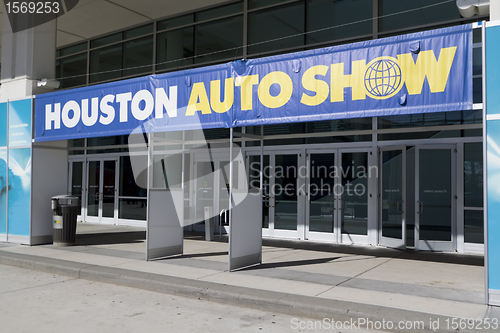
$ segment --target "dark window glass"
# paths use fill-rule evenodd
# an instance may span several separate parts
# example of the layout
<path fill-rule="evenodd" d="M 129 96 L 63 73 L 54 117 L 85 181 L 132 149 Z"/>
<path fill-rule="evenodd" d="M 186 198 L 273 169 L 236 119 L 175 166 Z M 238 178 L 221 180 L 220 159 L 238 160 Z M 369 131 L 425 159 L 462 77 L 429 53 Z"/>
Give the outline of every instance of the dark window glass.
<path fill-rule="evenodd" d="M 146 197 L 147 193 L 145 189 L 137 185 L 136 178 L 143 178 L 147 180 L 147 170 L 145 170 L 134 177 L 134 173 L 129 156 L 121 156 L 120 159 L 119 189 L 119 197 Z M 133 156 L 134 159 L 145 159 L 143 165 L 147 166 L 147 156 L 145 155 L 143 156 Z M 138 172 L 141 170 L 136 170 L 134 171 Z"/>
<path fill-rule="evenodd" d="M 83 42 L 83 43 L 78 44 L 61 49 L 60 50 L 60 55 L 63 56 L 64 56 L 80 52 L 88 50 L 87 49 L 87 42 Z"/>
<path fill-rule="evenodd" d="M 61 50 L 59 49 L 57 50 L 56 51 L 56 57 L 60 57 L 61 55 Z"/>
<path fill-rule="evenodd" d="M 482 48 L 474 48 L 473 51 L 473 75 L 481 75 L 482 73 Z"/>
<path fill-rule="evenodd" d="M 378 117 L 378 129 L 402 128 L 411 127 L 434 126 L 461 124 L 465 124 L 482 123 L 482 110 L 473 110 L 469 111 L 463 111 L 445 112 L 429 113 L 405 115 Z"/>
<path fill-rule="evenodd" d="M 170 31 L 158 34 L 157 41 L 157 70 L 161 70 L 194 64 L 193 63 L 193 59 L 191 58 L 194 54 L 193 35 L 194 27 L 188 27 L 186 28 Z"/>
<path fill-rule="evenodd" d="M 189 14 L 182 16 L 169 19 L 168 19 L 158 22 L 157 28 L 158 30 L 162 30 L 169 29 L 190 24 L 194 22 L 194 14 Z"/>
<path fill-rule="evenodd" d="M 195 63 L 199 63 L 242 56 L 243 34 L 243 15 L 198 25 L 195 27 L 196 31 L 196 35 L 195 39 L 196 45 L 195 51 L 197 56 L 201 56 L 195 58 Z M 218 51 L 229 50 L 222 52 Z"/>
<path fill-rule="evenodd" d="M 248 5 L 250 10 L 251 9 L 252 9 L 270 5 L 288 1 L 290 0 L 249 0 Z"/>
<path fill-rule="evenodd" d="M 373 0 L 367 0 L 337 1 L 325 0 L 310 0 L 306 2 L 307 4 L 307 25 L 306 32 L 337 26 L 339 27 L 324 30 L 320 32 L 312 33 L 307 33 L 307 44 L 323 42 L 370 34 L 372 33 Z M 364 21 L 358 23 L 350 24 L 359 21 Z"/>
<path fill-rule="evenodd" d="M 329 120 L 325 121 L 310 122 L 306 123 L 306 132 L 309 133 L 336 132 L 340 131 L 363 130 L 372 130 L 372 118 L 357 118 L 355 119 Z"/>
<path fill-rule="evenodd" d="M 474 78 L 473 81 L 473 103 L 482 103 L 482 97 L 483 99 L 482 92 L 482 78 L 480 77 L 478 78 Z"/>
<path fill-rule="evenodd" d="M 88 138 L 87 141 L 87 146 L 90 147 L 108 146 L 115 145 L 120 145 L 127 144 L 127 136 L 109 136 L 107 137 L 98 137 Z"/>
<path fill-rule="evenodd" d="M 473 29 L 473 43 L 480 43 L 482 40 L 482 29 L 480 28 L 475 28 L 477 29 Z"/>
<path fill-rule="evenodd" d="M 126 76 L 144 73 L 152 72 L 153 54 L 153 35 L 137 39 L 124 43 L 124 51 L 123 60 L 124 68 L 123 75 Z"/>
<path fill-rule="evenodd" d="M 243 11 L 243 2 L 241 1 L 235 3 L 206 10 L 196 13 L 195 16 L 196 21 L 200 21 L 213 19 L 224 16 L 239 13 Z"/>
<path fill-rule="evenodd" d="M 102 46 L 116 42 L 121 41 L 123 37 L 123 33 L 119 32 L 114 34 L 96 39 L 91 41 L 91 48 Z"/>
<path fill-rule="evenodd" d="M 252 54 L 292 47 L 299 46 L 304 44 L 304 37 L 302 34 L 304 31 L 304 3 L 300 2 L 250 13 L 248 16 L 248 42 L 250 45 L 256 43 L 263 43 L 257 45 L 249 46 L 249 53 Z M 298 36 L 286 38 L 283 37 L 299 34 Z M 280 39 L 272 42 L 265 42 L 275 39 Z"/>
<path fill-rule="evenodd" d="M 483 143 L 465 143 L 464 146 L 464 207 L 483 207 Z"/>
<path fill-rule="evenodd" d="M 454 1 L 447 2 L 437 5 L 435 0 L 414 0 L 410 1 L 392 0 L 379 0 L 379 16 L 382 16 L 379 20 L 379 30 L 384 32 L 393 30 L 402 29 L 439 22 L 462 18 Z"/>
<path fill-rule="evenodd" d="M 136 220 L 146 220 L 147 203 L 147 199 L 119 199 L 119 212 L 118 217 L 119 219 Z"/>
<path fill-rule="evenodd" d="M 61 84 L 61 88 L 66 88 L 74 86 L 82 85 L 86 84 L 87 80 L 87 53 L 83 53 L 65 58 L 59 60 L 59 69 L 56 71 L 61 74 L 59 74 Z"/>
<path fill-rule="evenodd" d="M 124 39 L 128 39 L 141 36 L 147 34 L 154 32 L 153 31 L 153 24 L 149 24 L 147 25 L 131 29 L 124 32 Z"/>
<path fill-rule="evenodd" d="M 100 81 L 115 79 L 121 77 L 122 73 L 121 69 L 123 68 L 122 57 L 123 45 L 121 44 L 115 45 L 98 49 L 91 52 L 90 63 L 90 82 L 92 83 Z M 100 74 L 93 74 L 98 73 Z"/>
<path fill-rule="evenodd" d="M 72 140 L 68 140 L 68 147 L 72 148 L 73 147 L 84 147 L 85 141 L 85 139 L 70 139 Z"/>
<path fill-rule="evenodd" d="M 464 241 L 467 243 L 473 243 L 484 244 L 484 213 L 481 209 L 480 211 L 464 210 Z"/>

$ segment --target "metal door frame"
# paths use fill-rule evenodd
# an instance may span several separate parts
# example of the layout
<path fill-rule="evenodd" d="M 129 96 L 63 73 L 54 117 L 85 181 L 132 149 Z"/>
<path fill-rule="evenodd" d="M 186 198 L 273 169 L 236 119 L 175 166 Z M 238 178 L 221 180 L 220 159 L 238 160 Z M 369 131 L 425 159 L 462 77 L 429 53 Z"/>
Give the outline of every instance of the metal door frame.
<path fill-rule="evenodd" d="M 69 164 L 68 169 L 68 175 L 69 179 L 68 184 L 68 193 L 72 195 L 73 165 L 76 162 L 82 162 L 82 188 L 81 211 L 77 217 L 77 221 L 84 221 L 86 210 L 87 194 L 87 165 L 85 157 L 79 157 L 77 158 L 69 158 L 68 161 Z"/>
<path fill-rule="evenodd" d="M 407 177 L 406 172 L 406 153 L 407 145 L 397 145 L 395 146 L 385 146 L 379 148 L 379 194 L 378 213 L 379 221 L 378 225 L 379 245 L 392 248 L 401 249 L 406 249 L 406 215 L 407 211 L 406 184 Z M 394 151 L 397 150 L 402 150 L 402 201 L 401 205 L 402 215 L 402 239 L 400 240 L 393 238 L 382 236 L 382 213 L 383 201 L 382 193 L 383 171 L 382 173 L 383 164 L 382 153 L 385 151 Z"/>
<path fill-rule="evenodd" d="M 457 198 L 457 144 L 436 144 L 434 145 L 415 145 L 415 226 L 415 250 L 439 251 L 454 252 L 457 248 Z M 421 241 L 419 236 L 420 219 L 419 219 L 421 211 L 419 207 L 420 173 L 420 169 L 419 165 L 420 159 L 420 150 L 435 150 L 438 149 L 450 149 L 451 164 L 450 162 L 451 192 L 451 241 Z"/>
<path fill-rule="evenodd" d="M 86 204 L 84 210 L 85 214 L 84 219 L 85 222 L 97 223 L 102 224 L 110 224 L 114 225 L 117 223 L 118 215 L 118 196 L 119 174 L 119 158 L 117 157 L 104 158 L 104 157 L 88 158 L 86 160 L 86 192 L 85 190 L 86 196 L 85 200 Z M 115 161 L 115 184 L 114 207 L 114 218 L 107 218 L 102 216 L 103 204 L 104 171 L 104 161 Z M 88 184 L 89 179 L 88 174 L 89 170 L 88 163 L 90 162 L 94 162 L 97 161 L 100 163 L 99 178 L 99 199 L 98 216 L 88 216 L 87 211 Z"/>

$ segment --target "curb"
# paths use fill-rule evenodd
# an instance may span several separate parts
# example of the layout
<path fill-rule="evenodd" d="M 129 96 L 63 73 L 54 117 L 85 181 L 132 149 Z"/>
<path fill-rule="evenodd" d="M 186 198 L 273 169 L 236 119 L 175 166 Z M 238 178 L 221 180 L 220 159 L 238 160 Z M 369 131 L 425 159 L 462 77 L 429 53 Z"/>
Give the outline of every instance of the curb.
<path fill-rule="evenodd" d="M 413 311 L 338 300 L 335 300 L 241 287 L 163 275 L 110 267 L 87 264 L 38 256 L 6 252 L 0 250 L 0 264 L 29 269 L 76 278 L 170 294 L 227 304 L 252 308 L 267 311 L 274 311 L 284 314 L 295 316 L 300 320 L 321 320 L 328 318 L 333 320 L 351 323 L 361 318 L 374 322 L 383 320 L 392 322 L 397 325 L 400 321 L 421 322 L 425 324 L 424 329 L 393 329 L 384 331 L 399 332 L 473 332 L 468 330 L 456 330 L 439 328 L 437 331 L 430 328 L 430 321 L 438 321 L 443 325 L 449 317 Z"/>

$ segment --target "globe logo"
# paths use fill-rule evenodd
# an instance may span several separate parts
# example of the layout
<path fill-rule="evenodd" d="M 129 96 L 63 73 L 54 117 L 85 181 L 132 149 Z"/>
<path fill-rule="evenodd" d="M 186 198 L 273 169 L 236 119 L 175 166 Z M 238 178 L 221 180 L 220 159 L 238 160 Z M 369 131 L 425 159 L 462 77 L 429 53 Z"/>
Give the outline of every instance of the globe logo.
<path fill-rule="evenodd" d="M 364 81 L 367 93 L 371 98 L 378 99 L 385 99 L 393 96 L 402 88 L 402 76 L 401 69 L 397 63 L 398 59 L 391 57 L 380 57 L 373 60 L 367 65 L 367 69 L 365 73 Z"/>

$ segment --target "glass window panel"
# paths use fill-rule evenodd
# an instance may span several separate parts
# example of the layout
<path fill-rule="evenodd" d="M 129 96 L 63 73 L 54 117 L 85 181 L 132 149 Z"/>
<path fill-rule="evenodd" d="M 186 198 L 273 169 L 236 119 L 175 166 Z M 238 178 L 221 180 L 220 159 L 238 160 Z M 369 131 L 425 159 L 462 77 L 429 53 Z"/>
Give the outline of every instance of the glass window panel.
<path fill-rule="evenodd" d="M 419 216 L 420 228 L 420 241 L 426 241 L 434 240 L 441 241 L 451 241 L 452 217 L 451 164 L 451 149 L 421 149 L 419 153 L 419 196 L 418 200 L 421 204 Z"/>
<path fill-rule="evenodd" d="M 473 29 L 473 43 L 480 43 L 482 40 L 482 29 L 480 28 L 475 28 L 477 29 Z"/>
<path fill-rule="evenodd" d="M 116 42 L 121 41 L 123 37 L 123 33 L 119 32 L 114 34 L 96 39 L 91 41 L 91 48 L 102 46 Z"/>
<path fill-rule="evenodd" d="M 147 199 L 119 199 L 119 214 L 118 219 L 138 220 L 146 220 L 147 204 Z"/>
<path fill-rule="evenodd" d="M 115 195 L 116 173 L 116 161 L 104 161 L 104 170 L 102 196 L 102 217 L 113 218 L 115 209 Z"/>
<path fill-rule="evenodd" d="M 182 183 L 182 155 L 180 152 L 179 154 L 159 155 L 154 155 L 153 174 L 153 188 L 180 188 Z"/>
<path fill-rule="evenodd" d="M 78 202 L 79 206 L 78 211 L 81 212 L 82 195 L 83 183 L 83 162 L 73 162 L 72 165 L 72 172 L 71 191 L 71 195 L 76 196 L 77 196 L 79 201 Z"/>
<path fill-rule="evenodd" d="M 295 37 L 286 38 L 271 42 L 266 42 L 267 41 L 303 33 L 305 22 L 304 13 L 305 7 L 303 2 L 287 5 L 249 13 L 248 18 L 248 43 L 251 44 L 265 42 L 261 44 L 249 46 L 248 52 L 251 54 L 304 45 L 304 36 L 300 35 Z"/>
<path fill-rule="evenodd" d="M 161 70 L 194 64 L 193 63 L 193 59 L 191 58 L 194 54 L 194 38 L 193 40 L 194 30 L 193 26 L 185 28 L 157 34 L 157 43 L 157 69 Z"/>
<path fill-rule="evenodd" d="M 83 43 L 78 44 L 60 49 L 60 55 L 63 56 L 64 56 L 80 52 L 88 50 L 87 49 L 87 42 L 83 42 Z"/>
<path fill-rule="evenodd" d="M 270 195 L 275 198 L 275 206 L 274 229 L 297 230 L 298 210 L 298 157 L 297 153 L 292 155 L 275 155 L 275 182 L 274 186 L 270 191 Z"/>
<path fill-rule="evenodd" d="M 439 5 L 428 7 L 436 4 L 436 0 L 414 0 L 410 1 L 392 0 L 379 0 L 379 16 L 382 16 L 379 20 L 379 29 L 381 32 L 407 28 L 434 23 L 462 18 L 456 5 L 455 1 L 446 2 Z M 427 8 L 417 9 L 426 6 Z"/>
<path fill-rule="evenodd" d="M 477 124 L 482 123 L 482 110 L 473 110 L 469 111 L 460 111 L 446 112 L 428 113 L 405 115 L 391 116 L 377 117 L 378 129 L 404 128 L 411 127 L 420 127 L 437 126 L 459 124 Z"/>
<path fill-rule="evenodd" d="M 100 169 L 100 161 L 88 161 L 88 170 L 87 172 L 88 176 L 87 207 L 87 215 L 89 216 L 98 217 L 99 205 Z"/>
<path fill-rule="evenodd" d="M 381 195 L 382 209 L 381 213 L 382 219 L 382 236 L 391 238 L 402 239 L 403 208 L 403 151 L 401 150 L 382 151 L 382 170 Z"/>
<path fill-rule="evenodd" d="M 262 228 L 269 228 L 269 181 L 270 174 L 269 165 L 269 155 L 264 155 L 263 174 L 263 203 L 262 207 L 263 211 L 262 221 Z M 260 155 L 253 155 L 249 157 L 249 168 L 248 172 L 249 182 L 249 188 L 260 188 Z"/>
<path fill-rule="evenodd" d="M 482 210 L 480 211 L 464 210 L 464 241 L 467 243 L 473 243 L 484 244 L 484 213 Z"/>
<path fill-rule="evenodd" d="M 474 78 L 473 81 L 473 103 L 482 103 L 482 78 Z"/>
<path fill-rule="evenodd" d="M 357 153 L 342 153 L 342 163 L 341 167 L 342 175 L 342 183 L 343 189 L 341 193 L 341 223 L 342 233 L 348 234 L 367 235 L 368 225 L 368 176 L 367 172 L 368 168 L 368 153 L 363 152 Z"/>
<path fill-rule="evenodd" d="M 474 48 L 473 51 L 473 75 L 481 75 L 482 73 L 482 48 Z"/>
<path fill-rule="evenodd" d="M 153 54 L 153 35 L 137 39 L 124 43 L 124 51 L 123 60 L 124 68 L 123 75 L 126 76 L 138 74 L 143 73 L 152 72 Z"/>
<path fill-rule="evenodd" d="M 126 144 L 128 136 L 122 135 L 124 136 L 118 136 L 98 137 L 88 138 L 87 141 L 87 146 L 90 147 L 95 147 L 113 145 L 119 145 Z"/>
<path fill-rule="evenodd" d="M 195 58 L 195 63 L 198 63 L 236 57 L 241 57 L 243 53 L 242 44 L 243 46 L 243 15 L 230 18 L 202 24 L 196 26 L 195 51 L 196 55 L 201 57 Z M 230 49 L 228 51 L 220 52 L 219 51 Z"/>
<path fill-rule="evenodd" d="M 464 207 L 483 207 L 483 143 L 465 143 L 464 146 Z"/>
<path fill-rule="evenodd" d="M 251 9 L 252 9 L 279 3 L 288 1 L 290 0 L 249 0 L 248 5 L 250 10 Z"/>
<path fill-rule="evenodd" d="M 239 13 L 243 11 L 243 0 L 238 2 L 227 5 L 214 8 L 198 12 L 195 15 L 196 21 L 200 21 L 213 19 L 224 16 Z"/>
<path fill-rule="evenodd" d="M 119 197 L 146 197 L 147 193 L 146 188 L 141 187 L 136 183 L 136 178 L 140 180 L 147 181 L 147 168 L 140 172 L 142 170 L 135 170 L 140 173 L 134 177 L 134 171 L 132 167 L 131 160 L 130 156 L 121 156 L 120 159 L 119 186 Z M 147 166 L 147 155 L 143 156 L 133 156 L 132 158 L 137 159 L 143 159 L 143 163 L 138 163 L 138 165 L 142 165 Z"/>
<path fill-rule="evenodd" d="M 86 84 L 87 80 L 87 53 L 81 54 L 65 58 L 59 60 L 59 70 L 58 72 L 60 76 L 61 88 L 66 88 Z"/>
<path fill-rule="evenodd" d="M 124 32 L 124 39 L 128 39 L 144 35 L 153 32 L 153 23 L 146 25 L 128 30 Z"/>
<path fill-rule="evenodd" d="M 158 22 L 157 29 L 160 30 L 170 29 L 173 28 L 190 24 L 194 22 L 194 14 L 189 14 L 182 16 L 169 19 L 168 19 Z"/>
<path fill-rule="evenodd" d="M 333 168 L 335 164 L 335 154 L 311 154 L 310 170 L 310 184 L 309 191 L 310 195 L 309 214 L 309 231 L 318 232 L 334 233 L 335 200 L 336 200 L 334 191 L 336 176 L 332 174 Z"/>
<path fill-rule="evenodd" d="M 204 207 L 214 207 L 214 173 L 213 166 L 211 162 L 197 162 L 196 165 L 196 185 L 195 189 L 196 193 L 196 211 L 195 215 L 196 221 L 204 221 Z"/>
<path fill-rule="evenodd" d="M 373 0 L 332 1 L 330 0 L 310 0 L 306 2 L 307 4 L 307 16 L 306 20 L 307 24 L 306 32 L 337 26 L 339 27 L 315 33 L 310 33 L 306 35 L 307 44 L 323 42 L 370 34 L 372 33 L 372 26 L 373 6 Z M 364 21 L 358 23 L 350 24 L 350 23 Z"/>
<path fill-rule="evenodd" d="M 72 139 L 68 140 L 68 147 L 84 147 L 85 143 L 85 139 Z"/>
<path fill-rule="evenodd" d="M 335 132 L 342 131 L 365 130 L 372 130 L 372 118 L 357 118 L 355 119 L 329 120 L 325 121 L 319 121 L 306 123 L 306 133 L 314 133 Z"/>
<path fill-rule="evenodd" d="M 123 58 L 122 53 L 124 45 L 120 44 L 98 49 L 91 52 L 90 61 L 90 82 L 92 83 L 100 81 L 115 79 L 121 77 L 122 73 L 123 63 Z M 99 74 L 93 74 L 95 73 L 101 73 Z"/>

